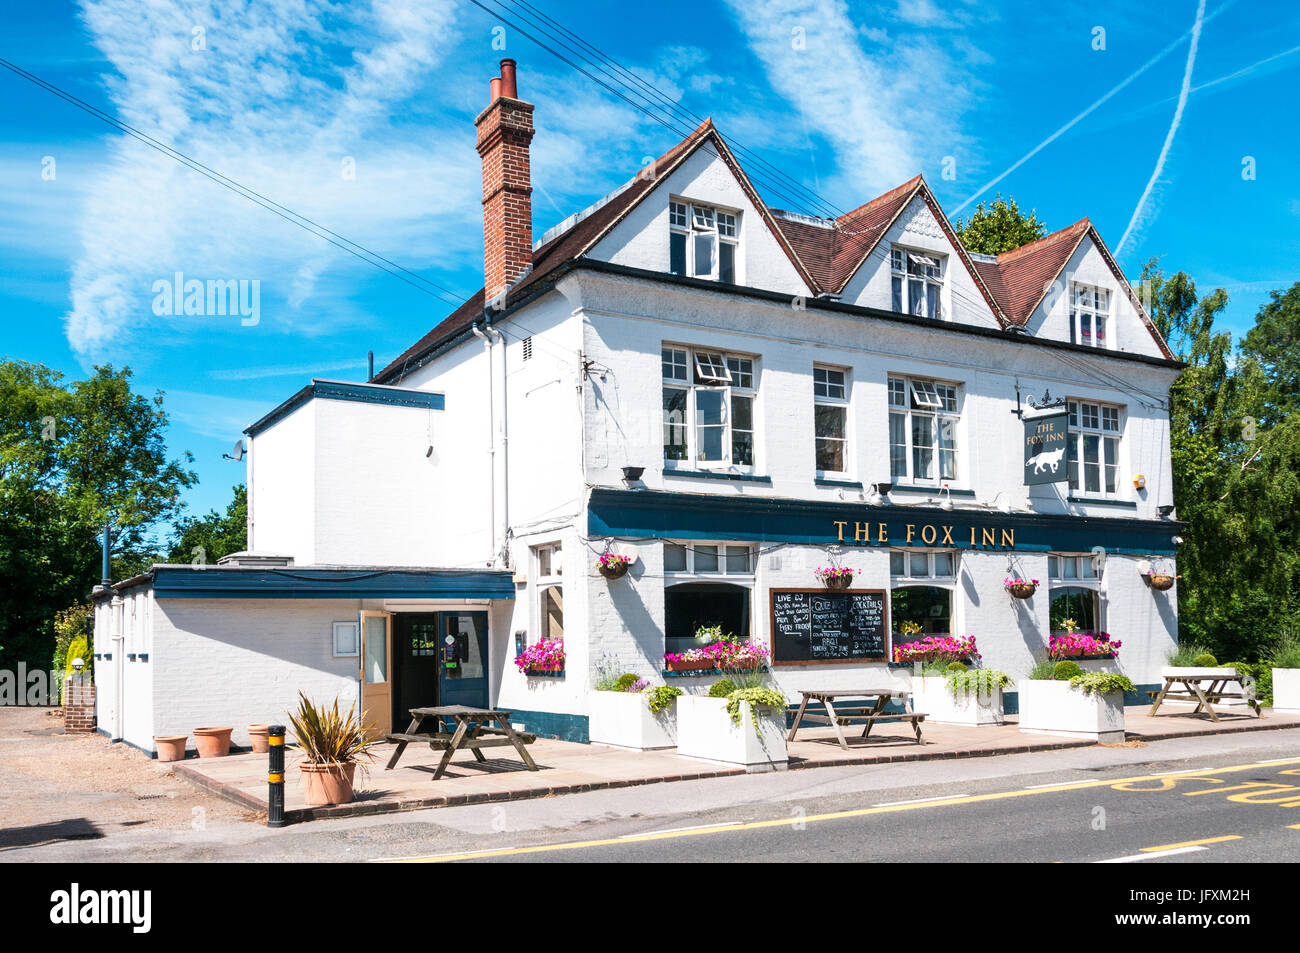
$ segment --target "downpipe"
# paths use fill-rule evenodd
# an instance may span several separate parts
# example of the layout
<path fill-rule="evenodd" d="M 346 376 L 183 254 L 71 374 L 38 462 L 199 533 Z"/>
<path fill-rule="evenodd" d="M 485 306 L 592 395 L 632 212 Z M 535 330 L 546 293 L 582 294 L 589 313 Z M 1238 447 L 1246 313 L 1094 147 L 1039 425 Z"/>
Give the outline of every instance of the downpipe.
<path fill-rule="evenodd" d="M 492 564 L 496 563 L 497 558 L 495 505 L 496 493 L 494 383 L 492 354 L 493 338 L 476 323 L 471 326 L 472 333 L 483 342 L 487 366 L 489 443 L 487 449 L 489 460 L 489 489 L 490 549 Z M 486 311 L 484 315 L 485 325 L 489 319 Z"/>

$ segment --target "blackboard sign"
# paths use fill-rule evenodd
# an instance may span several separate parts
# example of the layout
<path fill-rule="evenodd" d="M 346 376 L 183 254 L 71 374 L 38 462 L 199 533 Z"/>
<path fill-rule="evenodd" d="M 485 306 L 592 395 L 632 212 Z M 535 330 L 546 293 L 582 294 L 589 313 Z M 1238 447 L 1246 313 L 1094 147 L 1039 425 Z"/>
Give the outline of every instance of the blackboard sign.
<path fill-rule="evenodd" d="M 772 665 L 833 663 L 855 661 L 881 661 L 887 658 L 888 611 L 887 594 L 884 590 L 808 590 L 772 589 L 771 594 Z"/>

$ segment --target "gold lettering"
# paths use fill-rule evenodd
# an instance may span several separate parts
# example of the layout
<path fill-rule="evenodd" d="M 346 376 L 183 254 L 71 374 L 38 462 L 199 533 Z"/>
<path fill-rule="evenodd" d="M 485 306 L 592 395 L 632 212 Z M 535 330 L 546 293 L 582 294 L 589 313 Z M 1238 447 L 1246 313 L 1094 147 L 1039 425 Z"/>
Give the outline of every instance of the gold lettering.
<path fill-rule="evenodd" d="M 945 544 L 951 544 L 955 545 L 952 535 L 952 526 L 943 526 L 943 538 L 941 542 Z"/>
<path fill-rule="evenodd" d="M 1001 534 L 1002 546 L 1014 548 L 1014 530 L 1002 529 Z"/>
<path fill-rule="evenodd" d="M 877 543 L 886 542 L 888 541 L 887 527 L 886 523 L 882 522 L 878 524 Z"/>
<path fill-rule="evenodd" d="M 970 530 L 970 543 L 972 546 L 976 545 L 976 529 L 973 525 Z"/>
<path fill-rule="evenodd" d="M 933 525 L 927 524 L 922 528 L 921 535 L 922 541 L 927 545 L 933 545 L 937 538 L 937 531 Z"/>
<path fill-rule="evenodd" d="M 996 530 L 989 528 L 981 528 L 981 545 L 992 546 L 996 546 Z"/>
<path fill-rule="evenodd" d="M 905 542 L 909 543 L 914 539 L 915 524 L 908 523 L 906 527 L 906 538 Z"/>
<path fill-rule="evenodd" d="M 834 525 L 838 528 L 837 538 L 841 543 L 844 539 L 843 531 L 847 521 L 834 521 Z"/>
<path fill-rule="evenodd" d="M 870 542 L 869 531 L 869 523 L 859 522 L 855 522 L 855 529 L 854 542 Z"/>

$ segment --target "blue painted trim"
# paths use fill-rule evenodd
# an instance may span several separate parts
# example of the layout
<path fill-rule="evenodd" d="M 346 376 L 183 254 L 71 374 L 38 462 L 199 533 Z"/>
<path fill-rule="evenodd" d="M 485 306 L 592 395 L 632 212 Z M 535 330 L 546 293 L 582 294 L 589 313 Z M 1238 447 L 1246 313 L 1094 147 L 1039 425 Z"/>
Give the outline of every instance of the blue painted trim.
<path fill-rule="evenodd" d="M 248 427 L 243 433 L 254 438 L 313 398 L 370 403 L 391 406 L 400 406 L 441 411 L 445 409 L 445 396 L 441 393 L 394 387 L 380 384 L 313 379 L 312 383 L 301 389 L 266 415 Z"/>
<path fill-rule="evenodd" d="M 527 678 L 565 678 L 566 672 L 562 670 L 557 672 L 549 671 L 525 671 L 524 673 Z"/>
<path fill-rule="evenodd" d="M 1130 501 L 1101 498 L 1092 498 L 1068 496 L 1067 502 L 1078 504 L 1111 506 L 1118 507 L 1136 509 L 1138 504 L 1134 501 Z"/>
<path fill-rule="evenodd" d="M 135 661 L 137 658 L 137 653 L 128 653 L 126 658 L 130 661 Z"/>
<path fill-rule="evenodd" d="M 918 529 L 928 524 L 952 527 L 955 549 L 1005 551 L 1011 547 L 970 545 L 970 529 L 1015 530 L 1014 551 L 1086 552 L 1099 545 L 1109 553 L 1144 555 L 1176 555 L 1171 537 L 1186 525 L 1175 521 L 1136 518 L 1027 513 L 1006 514 L 965 509 L 943 510 L 937 507 L 876 505 L 859 503 L 649 490 L 630 491 L 598 486 L 591 491 L 588 506 L 588 535 L 596 537 L 721 540 L 798 543 L 821 545 L 838 542 L 835 520 L 847 523 L 845 545 L 852 546 L 851 531 L 856 521 L 887 524 L 886 547 L 903 545 L 908 523 L 918 527 L 912 545 L 923 546 Z M 874 531 L 870 548 L 877 547 Z"/>
<path fill-rule="evenodd" d="M 510 599 L 515 598 L 515 586 L 508 571 L 470 570 L 284 568 L 155 566 L 151 572 L 119 590 L 152 584 L 156 598 L 243 598 L 266 599 L 363 598 Z"/>
<path fill-rule="evenodd" d="M 905 493 L 922 494 L 937 497 L 941 495 L 944 491 L 943 487 L 934 487 L 894 484 L 891 488 L 890 493 L 900 492 Z M 966 489 L 955 489 L 949 488 L 947 492 L 954 497 L 963 497 L 974 498 L 976 495 L 975 491 Z"/>
<path fill-rule="evenodd" d="M 708 669 L 699 669 L 687 671 L 672 671 L 665 669 L 661 669 L 661 676 L 666 679 L 701 677 L 715 677 L 733 674 L 762 674 L 770 671 L 766 665 L 757 669 L 732 670 L 724 671 L 716 668 Z"/>
<path fill-rule="evenodd" d="M 511 712 L 509 720 L 512 724 L 523 723 L 526 731 L 537 733 L 540 737 L 555 738 L 559 740 L 586 744 L 590 742 L 589 735 L 589 716 L 564 713 L 539 712 L 515 709 L 508 706 L 497 706 Z"/>
<path fill-rule="evenodd" d="M 864 484 L 860 481 L 851 481 L 820 478 L 815 478 L 814 483 L 819 486 L 848 488 L 862 490 Z"/>
<path fill-rule="evenodd" d="M 149 653 L 140 653 L 138 657 L 142 661 L 147 662 L 149 659 Z"/>
<path fill-rule="evenodd" d="M 723 471 L 687 470 L 666 468 L 662 471 L 665 477 L 720 480 L 743 482 L 748 482 L 771 485 L 772 481 L 771 477 L 751 474 L 731 473 Z"/>

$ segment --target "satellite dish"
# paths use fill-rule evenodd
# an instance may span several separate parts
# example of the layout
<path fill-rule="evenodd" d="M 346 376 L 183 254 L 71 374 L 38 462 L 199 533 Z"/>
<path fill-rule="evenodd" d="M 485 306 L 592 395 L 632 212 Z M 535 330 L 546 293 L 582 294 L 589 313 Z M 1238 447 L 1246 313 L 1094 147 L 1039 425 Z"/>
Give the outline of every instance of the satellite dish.
<path fill-rule="evenodd" d="M 223 459 L 227 459 L 239 462 L 243 460 L 246 452 L 244 441 L 240 439 L 233 445 L 231 453 L 223 454 Z"/>

